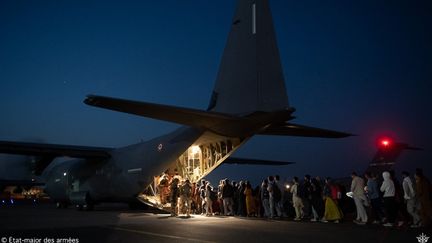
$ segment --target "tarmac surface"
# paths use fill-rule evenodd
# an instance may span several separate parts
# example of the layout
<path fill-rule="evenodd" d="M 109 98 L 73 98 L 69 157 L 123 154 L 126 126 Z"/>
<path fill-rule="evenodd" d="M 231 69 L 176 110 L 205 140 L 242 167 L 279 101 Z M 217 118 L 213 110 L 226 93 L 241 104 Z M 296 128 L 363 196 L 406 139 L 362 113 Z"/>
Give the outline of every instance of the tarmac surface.
<path fill-rule="evenodd" d="M 291 220 L 268 220 L 253 218 L 213 216 L 209 217 L 193 214 L 191 218 L 181 217 L 172 217 L 162 212 L 150 210 L 129 210 L 125 205 L 104 205 L 96 207 L 94 211 L 79 211 L 73 208 L 65 209 L 56 209 L 54 204 L 42 204 L 38 205 L 0 205 L 0 242 L 41 242 L 45 243 L 52 242 L 72 243 L 85 242 L 222 242 L 334 242 L 393 242 L 415 243 L 420 241 L 416 238 L 423 234 L 432 238 L 431 229 L 390 228 L 374 225 L 359 226 L 351 222 L 343 222 L 338 224 L 328 223 L 295 222 Z"/>

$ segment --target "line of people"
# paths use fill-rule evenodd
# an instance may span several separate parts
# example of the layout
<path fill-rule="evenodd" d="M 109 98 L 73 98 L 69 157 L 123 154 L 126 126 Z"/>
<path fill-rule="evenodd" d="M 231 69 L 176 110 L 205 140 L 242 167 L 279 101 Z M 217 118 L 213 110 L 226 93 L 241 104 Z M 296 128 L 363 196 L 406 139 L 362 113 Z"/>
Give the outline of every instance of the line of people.
<path fill-rule="evenodd" d="M 281 181 L 279 175 L 277 175 L 265 178 L 260 186 L 253 188 L 249 181 L 231 182 L 227 179 L 221 180 L 217 187 L 213 187 L 208 181 L 202 180 L 198 184 L 194 183 L 191 184 L 188 180 L 180 183 L 179 179 L 174 178 L 170 185 L 170 194 L 169 199 L 173 216 L 183 213 L 189 216 L 191 212 L 208 216 L 216 215 L 235 216 L 274 218 L 282 218 L 287 217 L 290 211 L 295 208 L 297 213 L 295 220 L 299 220 L 313 213 L 312 221 L 318 221 L 326 215 L 328 220 L 340 220 L 342 213 L 335 217 L 333 212 L 341 212 L 338 208 L 336 203 L 332 201 L 332 195 L 340 196 L 340 193 L 335 193 L 329 179 L 323 191 L 318 180 L 314 179 L 310 180 L 310 176 L 306 175 L 304 183 L 302 187 L 298 186 L 298 179 L 294 178 L 293 184 L 290 191 Z M 324 204 L 328 208 L 330 204 L 330 210 L 324 210 Z M 325 196 L 321 195 L 324 191 Z"/>
<path fill-rule="evenodd" d="M 201 180 L 200 183 L 192 183 L 188 180 L 183 181 L 174 177 L 169 185 L 169 193 L 168 200 L 171 206 L 171 215 L 176 216 L 180 214 L 185 214 L 190 217 L 190 213 L 200 214 L 208 216 L 217 215 L 259 217 L 261 214 L 261 199 L 260 194 L 267 195 L 268 199 L 269 205 L 265 207 L 265 215 L 272 218 L 277 216 L 269 211 L 276 211 L 279 218 L 281 215 L 282 209 L 282 205 L 280 204 L 281 194 L 280 186 L 275 185 L 278 181 L 279 177 L 270 176 L 269 181 L 266 185 L 266 191 L 262 192 L 260 187 L 253 188 L 249 181 L 231 182 L 227 179 L 221 180 L 217 187 L 213 187 L 209 181 Z"/>
<path fill-rule="evenodd" d="M 288 184 L 282 183 L 278 175 L 265 177 L 260 186 L 254 187 L 247 181 L 242 181 L 238 183 L 225 179 L 220 181 L 218 186 L 214 187 L 208 181 L 202 180 L 197 183 L 191 183 L 187 180 L 183 181 L 176 179 L 170 184 L 170 192 L 169 199 L 172 209 L 172 215 L 185 214 L 189 217 L 191 213 L 209 216 L 216 215 L 255 217 L 261 217 L 269 219 L 291 217 L 296 221 L 304 220 L 339 223 L 344 217 L 344 213 L 351 213 L 348 209 L 349 203 L 345 194 L 345 188 L 340 184 L 334 182 L 328 177 L 323 183 L 319 177 L 312 178 L 306 174 L 302 182 L 296 177 Z M 366 181 L 355 173 L 352 173 L 351 189 L 350 193 L 356 208 L 355 224 L 363 225 L 369 222 L 376 224 L 381 223 L 385 226 L 394 226 L 399 219 L 399 227 L 403 223 L 409 224 L 413 227 L 426 226 L 430 224 L 432 214 L 431 205 L 431 185 L 419 168 L 415 175 L 415 183 L 411 179 L 408 172 L 402 172 L 403 182 L 400 186 L 396 178 L 389 172 L 383 172 L 382 177 L 382 182 L 374 175 L 370 173 L 365 174 Z"/>
<path fill-rule="evenodd" d="M 407 224 L 414 228 L 422 226 L 429 226 L 432 218 L 431 202 L 432 192 L 430 181 L 423 175 L 422 169 L 417 169 L 415 175 L 415 183 L 412 182 L 409 172 L 402 172 L 403 182 L 400 184 L 392 171 L 386 171 L 382 173 L 382 183 L 379 187 L 379 178 L 371 173 L 365 173 L 366 182 L 354 172 L 352 174 L 352 180 L 351 187 L 352 195 L 356 208 L 356 218 L 354 222 L 361 225 L 368 223 L 369 218 L 366 210 L 369 206 L 371 210 L 372 223 L 377 224 L 382 223 L 385 227 L 400 226 Z"/>
<path fill-rule="evenodd" d="M 327 222 L 331 221 L 338 224 L 343 217 L 343 213 L 340 207 L 342 196 L 342 194 L 340 186 L 332 182 L 330 178 L 326 178 L 324 184 L 319 177 L 311 178 L 311 175 L 305 175 L 302 183 L 300 185 L 298 177 L 294 177 L 290 188 L 290 192 L 292 195 L 292 206 L 295 211 L 295 221 L 299 221 L 303 219 L 310 219 L 311 222 Z"/>

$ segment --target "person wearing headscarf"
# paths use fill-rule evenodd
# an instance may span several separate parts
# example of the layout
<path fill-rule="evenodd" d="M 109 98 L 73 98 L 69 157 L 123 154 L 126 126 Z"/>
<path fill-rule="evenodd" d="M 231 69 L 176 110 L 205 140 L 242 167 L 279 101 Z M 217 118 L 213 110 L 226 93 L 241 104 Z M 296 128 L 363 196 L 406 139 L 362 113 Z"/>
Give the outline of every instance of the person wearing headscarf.
<path fill-rule="evenodd" d="M 397 215 L 397 205 L 395 199 L 395 187 L 394 183 L 391 178 L 391 176 L 389 172 L 386 171 L 382 173 L 383 179 L 384 180 L 381 186 L 380 190 L 384 193 L 383 196 L 384 206 L 388 222 L 384 224 L 384 226 L 389 227 L 393 226 L 395 222 Z"/>
<path fill-rule="evenodd" d="M 326 178 L 325 183 L 326 181 L 325 187 L 324 185 L 323 195 L 325 206 L 324 213 L 323 222 L 333 221 L 338 224 L 340 219 L 341 220 L 343 216 L 342 212 L 339 208 L 336 202 L 332 199 L 332 195 L 331 193 L 333 185 L 331 182 L 330 178 Z"/>
<path fill-rule="evenodd" d="M 270 216 L 270 212 L 269 197 L 269 193 L 267 189 L 268 185 L 268 180 L 266 179 L 264 179 L 261 186 L 260 195 L 262 205 L 264 209 L 264 217 L 269 218 Z"/>
<path fill-rule="evenodd" d="M 253 191 L 250 183 L 248 181 L 246 184 L 246 189 L 245 187 L 244 193 L 246 201 L 246 206 L 247 216 L 249 217 L 255 215 L 256 212 L 255 207 L 255 201 L 253 195 Z"/>
<path fill-rule="evenodd" d="M 353 221 L 357 224 L 362 225 L 367 224 L 368 218 L 365 207 L 369 204 L 368 203 L 364 190 L 365 185 L 364 180 L 360 177 L 354 172 L 353 172 L 351 176 L 352 177 L 351 190 L 355 204 L 357 212 L 357 218 Z"/>
<path fill-rule="evenodd" d="M 301 197 L 297 194 L 299 194 L 299 184 L 298 179 L 299 178 L 295 177 L 293 179 L 293 184 L 291 187 L 290 191 L 292 194 L 292 198 L 293 206 L 295 210 L 296 216 L 293 220 L 298 221 L 302 219 L 302 210 L 304 206 Z"/>

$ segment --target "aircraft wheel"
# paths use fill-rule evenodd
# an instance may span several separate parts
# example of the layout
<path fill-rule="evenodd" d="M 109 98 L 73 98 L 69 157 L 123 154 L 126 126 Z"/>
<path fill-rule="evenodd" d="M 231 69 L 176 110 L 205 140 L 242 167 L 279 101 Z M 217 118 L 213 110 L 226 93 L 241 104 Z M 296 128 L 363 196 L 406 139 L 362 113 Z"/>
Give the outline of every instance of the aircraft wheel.
<path fill-rule="evenodd" d="M 94 205 L 92 203 L 88 203 L 88 204 L 83 205 L 83 209 L 86 211 L 92 211 L 94 209 Z"/>
<path fill-rule="evenodd" d="M 68 206 L 68 204 L 64 202 L 57 202 L 56 204 L 56 208 L 60 208 L 59 209 L 63 208 L 67 208 Z"/>

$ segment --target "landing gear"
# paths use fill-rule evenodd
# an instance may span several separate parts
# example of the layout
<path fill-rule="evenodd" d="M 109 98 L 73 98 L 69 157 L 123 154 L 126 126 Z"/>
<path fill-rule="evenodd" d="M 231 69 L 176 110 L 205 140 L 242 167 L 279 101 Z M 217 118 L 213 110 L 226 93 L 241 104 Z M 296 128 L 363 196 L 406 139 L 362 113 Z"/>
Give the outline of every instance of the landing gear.
<path fill-rule="evenodd" d="M 68 207 L 68 203 L 64 202 L 56 202 L 56 208 L 60 209 L 63 208 L 67 208 Z"/>
<path fill-rule="evenodd" d="M 92 211 L 94 208 L 94 204 L 90 202 L 90 203 L 85 204 L 83 205 L 83 209 L 86 211 Z"/>
<path fill-rule="evenodd" d="M 88 203 L 86 204 L 77 204 L 76 206 L 77 210 L 82 211 L 82 210 L 87 211 L 92 211 L 94 208 L 94 204 L 92 203 Z"/>
<path fill-rule="evenodd" d="M 79 192 L 71 192 L 69 196 L 71 203 L 74 204 L 77 209 L 77 210 L 82 211 L 80 210 L 90 211 L 94 209 L 94 205 L 95 203 L 91 198 L 88 192 L 86 191 L 83 191 Z"/>

